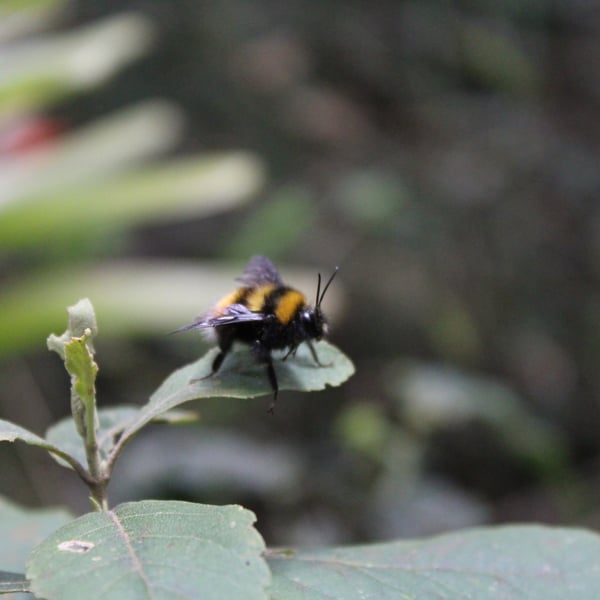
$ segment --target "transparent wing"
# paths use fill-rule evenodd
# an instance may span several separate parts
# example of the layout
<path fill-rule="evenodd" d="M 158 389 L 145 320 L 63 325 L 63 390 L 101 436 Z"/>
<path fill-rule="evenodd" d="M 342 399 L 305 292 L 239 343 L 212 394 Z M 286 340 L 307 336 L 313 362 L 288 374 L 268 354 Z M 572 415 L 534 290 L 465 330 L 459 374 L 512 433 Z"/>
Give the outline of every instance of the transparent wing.
<path fill-rule="evenodd" d="M 263 313 L 252 312 L 246 307 L 240 304 L 232 304 L 227 306 L 223 313 L 216 316 L 210 315 L 178 329 L 173 333 L 181 332 L 193 329 L 214 328 L 238 323 L 253 322 L 258 322 L 266 319 Z"/>
<path fill-rule="evenodd" d="M 256 287 L 267 284 L 271 284 L 282 285 L 282 281 L 276 268 L 269 258 L 262 256 L 255 256 L 250 259 L 241 276 L 236 281 L 240 282 L 245 287 Z"/>

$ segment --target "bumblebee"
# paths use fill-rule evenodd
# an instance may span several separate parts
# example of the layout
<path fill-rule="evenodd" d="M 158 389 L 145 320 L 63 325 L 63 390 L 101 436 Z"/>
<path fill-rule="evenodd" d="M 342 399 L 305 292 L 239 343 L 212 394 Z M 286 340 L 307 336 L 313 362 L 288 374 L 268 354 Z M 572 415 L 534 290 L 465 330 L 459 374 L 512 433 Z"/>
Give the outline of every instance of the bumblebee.
<path fill-rule="evenodd" d="M 337 267 L 321 291 L 321 274 L 318 277 L 315 306 L 309 305 L 306 297 L 300 292 L 284 284 L 274 264 L 265 256 L 255 256 L 250 259 L 241 277 L 236 280 L 241 286 L 220 300 L 209 312 L 192 323 L 177 330 L 182 331 L 194 329 L 213 329 L 220 352 L 215 357 L 209 377 L 217 373 L 235 342 L 247 343 L 258 363 L 266 365 L 266 373 L 273 391 L 273 399 L 268 410 L 273 415 L 279 389 L 277 378 L 273 365 L 272 351 L 288 349 L 283 360 L 294 354 L 300 345 L 306 341 L 316 365 L 326 366 L 319 361 L 313 342 L 320 340 L 327 334 L 328 326 L 320 305 L 337 272 Z"/>

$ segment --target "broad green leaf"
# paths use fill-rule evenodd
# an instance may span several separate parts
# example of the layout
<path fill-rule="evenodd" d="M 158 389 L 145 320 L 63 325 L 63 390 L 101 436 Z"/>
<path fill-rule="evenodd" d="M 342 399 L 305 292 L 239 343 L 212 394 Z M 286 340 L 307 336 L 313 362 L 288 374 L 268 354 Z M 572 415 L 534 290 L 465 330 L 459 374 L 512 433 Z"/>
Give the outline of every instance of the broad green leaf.
<path fill-rule="evenodd" d="M 271 600 L 467 600 L 580 600 L 597 598 L 600 587 L 600 535 L 583 530 L 534 526 L 511 526 L 459 532 L 424 540 L 394 542 L 353 547 L 326 549 L 310 552 L 271 552 L 268 559 L 272 572 Z"/>
<path fill-rule="evenodd" d="M 96 435 L 101 460 L 106 460 L 120 435 L 126 428 L 138 415 L 141 407 L 132 405 L 123 405 L 98 410 L 99 427 Z M 84 465 L 87 460 L 82 439 L 76 430 L 73 418 L 69 415 L 49 428 L 46 434 L 46 441 L 58 445 Z M 189 422 L 196 419 L 197 415 L 189 411 L 173 410 L 158 417 L 151 422 L 161 422 L 176 423 Z M 63 466 L 70 467 L 68 463 L 55 456 L 56 460 Z"/>
<path fill-rule="evenodd" d="M 121 600 L 133 600 L 177 598 L 181 600 L 214 600 L 221 599 L 267 600 L 265 589 L 270 583 L 269 570 L 263 558 L 264 542 L 253 526 L 255 516 L 240 506 L 211 506 L 181 502 L 144 501 L 122 504 L 111 511 L 87 514 L 63 527 L 40 544 L 33 552 L 28 563 L 26 573 L 34 593 L 48 600 L 79 600 L 83 598 L 117 598 Z"/>
<path fill-rule="evenodd" d="M 273 394 L 263 365 L 257 364 L 251 353 L 243 348 L 230 354 L 217 374 L 210 377 L 212 363 L 219 350 L 215 348 L 208 352 L 199 360 L 176 371 L 166 379 L 142 409 L 138 417 L 124 432 L 122 438 L 127 439 L 133 435 L 150 420 L 170 409 L 190 400 L 213 397 L 249 398 Z M 274 359 L 274 365 L 280 390 L 315 391 L 322 390 L 327 386 L 339 386 L 354 373 L 354 367 L 350 359 L 334 346 L 326 342 L 322 341 L 315 345 L 320 362 L 328 366 L 320 367 L 315 364 L 306 344 L 301 345 L 294 357 L 290 357 L 285 361 Z"/>

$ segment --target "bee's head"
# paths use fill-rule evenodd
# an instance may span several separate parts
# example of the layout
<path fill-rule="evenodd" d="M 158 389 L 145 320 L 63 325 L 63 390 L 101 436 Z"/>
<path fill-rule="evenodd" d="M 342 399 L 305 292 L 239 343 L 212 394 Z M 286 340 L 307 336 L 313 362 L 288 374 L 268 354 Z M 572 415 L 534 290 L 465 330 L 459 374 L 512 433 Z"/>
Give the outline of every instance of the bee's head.
<path fill-rule="evenodd" d="M 302 312 L 300 316 L 306 334 L 309 339 L 321 340 L 328 333 L 328 326 L 325 318 L 319 306 L 315 307 L 306 307 Z"/>
<path fill-rule="evenodd" d="M 338 271 L 338 266 L 329 279 L 321 292 L 321 276 L 319 272 L 318 277 L 318 281 L 315 306 L 306 308 L 301 314 L 302 321 L 309 338 L 319 340 L 323 338 L 327 334 L 328 330 L 327 322 L 321 308 L 321 304 L 327 290 Z"/>

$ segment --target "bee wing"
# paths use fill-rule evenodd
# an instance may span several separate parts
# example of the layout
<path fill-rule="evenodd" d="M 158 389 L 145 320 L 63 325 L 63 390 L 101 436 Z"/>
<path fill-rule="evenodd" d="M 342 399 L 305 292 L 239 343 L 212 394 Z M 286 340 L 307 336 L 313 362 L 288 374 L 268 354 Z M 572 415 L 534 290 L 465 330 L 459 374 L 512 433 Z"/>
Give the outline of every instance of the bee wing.
<path fill-rule="evenodd" d="M 264 320 L 265 316 L 263 313 L 252 312 L 246 307 L 240 304 L 231 304 L 220 314 L 215 316 L 209 315 L 176 330 L 173 333 L 181 332 L 193 329 L 198 329 L 219 327 L 238 323 L 251 322 L 256 322 Z"/>
<path fill-rule="evenodd" d="M 231 304 L 225 308 L 222 314 L 206 319 L 206 323 L 205 327 L 217 327 L 236 323 L 253 322 L 263 321 L 266 316 L 262 313 L 250 311 L 247 307 L 241 304 Z"/>
<path fill-rule="evenodd" d="M 276 268 L 270 259 L 263 256 L 255 256 L 250 259 L 241 276 L 236 281 L 240 282 L 245 287 L 258 287 L 267 284 L 284 285 Z"/>

